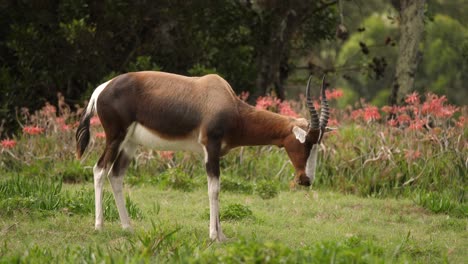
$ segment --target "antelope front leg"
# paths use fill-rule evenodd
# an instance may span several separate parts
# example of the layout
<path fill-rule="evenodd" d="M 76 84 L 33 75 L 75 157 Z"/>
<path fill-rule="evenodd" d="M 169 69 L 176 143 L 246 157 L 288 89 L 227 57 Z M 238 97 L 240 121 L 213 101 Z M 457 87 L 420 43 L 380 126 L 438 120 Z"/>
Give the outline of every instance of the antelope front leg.
<path fill-rule="evenodd" d="M 210 209 L 210 229 L 209 233 L 210 239 L 220 242 L 226 240 L 226 238 L 222 231 L 220 223 L 219 208 L 219 196 L 220 184 L 219 177 L 216 177 L 208 175 L 208 190 Z"/>
<path fill-rule="evenodd" d="M 226 240 L 226 238 L 222 231 L 220 223 L 219 208 L 220 176 L 219 159 L 220 161 L 220 143 L 209 142 L 206 148 L 204 146 L 205 154 L 206 169 L 208 176 L 208 192 L 210 208 L 210 229 L 209 233 L 210 239 L 217 241 L 222 241 Z"/>

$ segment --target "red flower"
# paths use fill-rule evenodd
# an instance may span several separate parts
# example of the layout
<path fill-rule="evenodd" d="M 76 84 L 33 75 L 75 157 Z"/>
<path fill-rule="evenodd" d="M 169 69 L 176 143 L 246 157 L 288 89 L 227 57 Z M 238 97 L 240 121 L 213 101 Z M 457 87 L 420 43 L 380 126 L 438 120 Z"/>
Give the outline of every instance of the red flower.
<path fill-rule="evenodd" d="M 397 127 L 398 125 L 398 121 L 395 119 L 391 119 L 387 121 L 387 124 L 392 127 Z"/>
<path fill-rule="evenodd" d="M 462 127 L 467 123 L 468 123 L 466 120 L 467 119 L 463 116 L 461 116 L 460 115 L 459 120 L 460 121 L 456 122 L 456 126 L 461 127 Z"/>
<path fill-rule="evenodd" d="M 458 107 L 452 105 L 448 105 L 444 107 L 443 107 L 439 113 L 439 115 L 437 116 L 444 118 L 448 118 L 452 117 L 454 113 L 458 111 Z"/>
<path fill-rule="evenodd" d="M 330 91 L 328 90 L 325 91 L 327 99 L 331 100 L 336 99 L 337 99 L 343 96 L 343 94 L 344 94 L 342 89 L 334 89 Z"/>
<path fill-rule="evenodd" d="M 337 119 L 331 118 L 330 117 L 328 124 L 328 125 L 332 127 L 337 126 L 339 126 L 339 123 Z"/>
<path fill-rule="evenodd" d="M 367 121 L 379 120 L 381 117 L 381 116 L 379 112 L 377 107 L 373 106 L 367 106 L 364 110 L 364 119 Z"/>
<path fill-rule="evenodd" d="M 30 135 L 34 135 L 41 134 L 44 130 L 44 129 L 37 126 L 27 126 L 23 128 L 23 133 L 30 134 Z"/>
<path fill-rule="evenodd" d="M 364 111 L 361 109 L 356 109 L 358 110 L 353 110 L 351 113 L 351 118 L 354 120 L 356 120 L 362 117 L 363 117 Z"/>
<path fill-rule="evenodd" d="M 425 114 L 431 114 L 435 116 L 439 116 L 439 115 L 442 110 L 444 102 L 447 100 L 445 96 L 439 97 L 437 95 L 429 93 L 427 96 L 427 101 L 423 104 L 422 109 L 422 113 Z"/>
<path fill-rule="evenodd" d="M 257 109 L 266 110 L 270 107 L 273 107 L 279 104 L 280 102 L 280 100 L 272 97 L 270 96 L 266 96 L 264 97 L 259 97 L 256 102 L 256 107 Z"/>
<path fill-rule="evenodd" d="M 420 95 L 416 92 L 413 92 L 413 93 L 406 96 L 405 102 L 411 105 L 418 105 L 420 101 L 419 96 Z"/>
<path fill-rule="evenodd" d="M 72 128 L 70 126 L 66 124 L 62 124 L 60 128 L 62 131 L 68 131 Z"/>
<path fill-rule="evenodd" d="M 381 109 L 382 111 L 388 114 L 389 113 L 394 113 L 395 110 L 394 107 L 386 105 L 387 106 L 383 106 Z"/>
<path fill-rule="evenodd" d="M 161 158 L 167 160 L 172 160 L 174 155 L 174 151 L 159 151 L 158 153 Z"/>
<path fill-rule="evenodd" d="M 405 150 L 405 158 L 409 161 L 415 160 L 419 158 L 421 156 L 421 152 L 417 150 Z"/>
<path fill-rule="evenodd" d="M 425 120 L 419 119 L 417 120 L 412 120 L 414 121 L 410 123 L 409 129 L 412 130 L 421 130 L 425 124 L 426 122 Z"/>
<path fill-rule="evenodd" d="M 401 114 L 403 115 L 399 115 L 397 118 L 398 122 L 402 123 L 409 122 L 411 121 L 411 117 L 410 116 L 406 114 Z"/>
<path fill-rule="evenodd" d="M 106 136 L 104 132 L 99 132 L 95 134 L 95 137 L 98 138 L 106 138 Z"/>
<path fill-rule="evenodd" d="M 47 102 L 45 106 L 42 109 L 43 113 L 46 115 L 55 115 L 56 111 L 56 107 L 52 105 Z"/>
<path fill-rule="evenodd" d="M 93 116 L 90 121 L 90 124 L 93 126 L 101 125 L 101 122 L 98 116 Z"/>
<path fill-rule="evenodd" d="M 293 110 L 288 102 L 284 101 L 279 104 L 279 113 L 283 115 L 294 117 L 298 117 L 298 114 Z"/>
<path fill-rule="evenodd" d="M 16 141 L 15 140 L 5 139 L 0 142 L 0 143 L 2 147 L 2 148 L 9 149 L 15 147 L 16 143 Z"/>

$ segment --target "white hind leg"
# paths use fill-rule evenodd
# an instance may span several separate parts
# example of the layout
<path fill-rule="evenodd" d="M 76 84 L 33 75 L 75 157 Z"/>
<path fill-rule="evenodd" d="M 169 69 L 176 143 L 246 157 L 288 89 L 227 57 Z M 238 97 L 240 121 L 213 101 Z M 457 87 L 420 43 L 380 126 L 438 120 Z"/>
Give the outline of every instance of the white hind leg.
<path fill-rule="evenodd" d="M 104 176 L 106 175 L 106 171 L 105 168 L 103 168 L 99 167 L 97 163 L 93 168 L 94 178 L 95 200 L 95 229 L 98 230 L 102 229 L 103 225 L 103 190 Z"/>

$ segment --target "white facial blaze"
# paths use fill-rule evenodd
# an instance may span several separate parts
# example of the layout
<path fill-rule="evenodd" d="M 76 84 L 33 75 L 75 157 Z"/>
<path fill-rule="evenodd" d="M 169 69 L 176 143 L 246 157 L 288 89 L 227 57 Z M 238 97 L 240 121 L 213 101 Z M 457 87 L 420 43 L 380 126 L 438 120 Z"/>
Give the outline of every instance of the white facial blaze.
<path fill-rule="evenodd" d="M 315 173 L 317 162 L 318 148 L 318 144 L 314 144 L 312 147 L 311 151 L 307 160 L 306 167 L 306 174 L 309 178 L 311 182 L 312 183 L 315 177 Z"/>
<path fill-rule="evenodd" d="M 297 140 L 298 140 L 302 143 L 304 143 L 306 139 L 307 133 L 307 131 L 306 131 L 301 128 L 297 126 L 294 126 L 292 130 Z"/>

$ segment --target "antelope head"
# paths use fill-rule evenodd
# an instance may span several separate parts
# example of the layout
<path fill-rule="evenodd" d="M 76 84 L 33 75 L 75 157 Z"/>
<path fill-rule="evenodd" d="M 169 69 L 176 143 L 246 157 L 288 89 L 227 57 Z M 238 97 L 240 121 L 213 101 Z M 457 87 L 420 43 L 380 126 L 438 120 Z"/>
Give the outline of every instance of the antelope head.
<path fill-rule="evenodd" d="M 285 148 L 296 170 L 295 183 L 306 186 L 310 186 L 314 180 L 317 162 L 318 149 L 324 134 L 327 132 L 327 127 L 329 116 L 329 106 L 326 98 L 325 89 L 325 75 L 322 80 L 321 93 L 321 107 L 320 118 L 311 98 L 310 91 L 311 76 L 308 81 L 306 91 L 306 102 L 310 115 L 310 120 L 301 124 L 294 125 L 292 129 L 292 136 L 286 138 Z"/>

